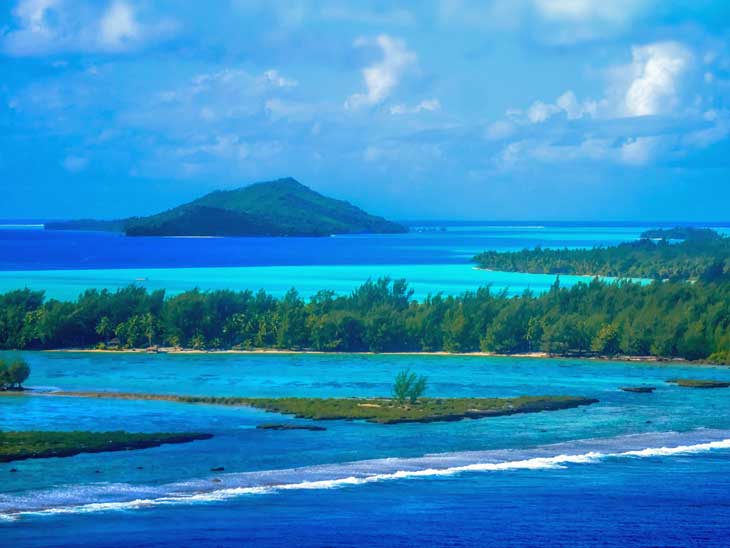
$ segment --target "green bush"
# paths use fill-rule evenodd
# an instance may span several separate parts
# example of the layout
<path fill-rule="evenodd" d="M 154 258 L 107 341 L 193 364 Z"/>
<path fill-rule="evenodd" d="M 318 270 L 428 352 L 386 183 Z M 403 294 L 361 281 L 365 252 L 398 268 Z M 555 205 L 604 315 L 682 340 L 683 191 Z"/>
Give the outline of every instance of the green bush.
<path fill-rule="evenodd" d="M 0 359 L 0 390 L 22 390 L 22 383 L 30 376 L 30 368 L 26 362 L 20 358 L 16 358 L 9 361 Z"/>
<path fill-rule="evenodd" d="M 427 386 L 427 377 L 423 376 L 419 376 L 407 369 L 398 373 L 395 380 L 393 388 L 393 396 L 396 401 L 403 403 L 407 400 L 411 403 L 416 403 L 417 399 L 425 393 Z"/>

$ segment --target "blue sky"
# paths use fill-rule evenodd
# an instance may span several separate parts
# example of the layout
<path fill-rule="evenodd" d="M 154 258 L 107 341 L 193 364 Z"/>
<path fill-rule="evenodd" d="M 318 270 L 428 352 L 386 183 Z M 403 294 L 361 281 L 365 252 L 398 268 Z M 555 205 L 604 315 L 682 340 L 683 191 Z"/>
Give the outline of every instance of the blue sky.
<path fill-rule="evenodd" d="M 546 0 L 382 2 L 221 0 L 209 3 L 165 0 L 7 0 L 0 6 L 0 169 L 2 189 L 0 218 L 111 217 L 155 212 L 216 189 L 291 175 L 315 189 L 394 218 L 657 220 L 730 220 L 730 1 Z"/>

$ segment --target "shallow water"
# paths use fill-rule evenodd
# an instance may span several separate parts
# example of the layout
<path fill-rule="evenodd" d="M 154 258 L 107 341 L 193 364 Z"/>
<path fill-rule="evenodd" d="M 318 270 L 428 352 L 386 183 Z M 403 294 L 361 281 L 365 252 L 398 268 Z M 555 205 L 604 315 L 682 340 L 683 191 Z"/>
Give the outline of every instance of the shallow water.
<path fill-rule="evenodd" d="M 418 226 L 409 234 L 340 236 L 327 238 L 127 238 L 118 234 L 10 228 L 0 229 L 0 292 L 26 287 L 45 291 L 49 298 L 72 299 L 87 288 L 114 289 L 134 284 L 153 289 L 165 289 L 172 294 L 198 287 L 202 289 L 264 289 L 278 296 L 295 286 L 305 298 L 324 288 L 346 294 L 368 279 L 386 276 L 407 279 L 419 299 L 434 293 L 458 294 L 486 285 L 516 294 L 528 289 L 538 292 L 546 290 L 555 281 L 555 276 L 479 271 L 473 268 L 472 257 L 485 249 L 512 250 L 541 245 L 548 247 L 585 247 L 614 244 L 635 239 L 648 227 L 631 225 L 582 226 L 566 225 L 503 226 L 448 223 L 434 232 L 418 232 Z M 562 283 L 569 285 L 586 279 L 573 276 L 562 276 Z"/>
<path fill-rule="evenodd" d="M 144 450 L 0 464 L 0 546 L 7 546 L 308 546 L 727 546 L 730 526 L 730 389 L 704 390 L 680 388 L 665 381 L 677 377 L 730 380 L 730 368 L 665 364 L 613 363 L 589 360 L 397 355 L 173 355 L 61 353 L 24 353 L 33 370 L 28 385 L 44 390 L 104 390 L 208 395 L 345 397 L 387 395 L 396 372 L 408 367 L 430 378 L 429 396 L 515 396 L 525 394 L 563 394 L 596 397 L 601 403 L 577 409 L 446 423 L 385 425 L 328 420 L 325 432 L 257 430 L 261 422 L 309 422 L 253 409 L 152 401 L 111 400 L 27 395 L 0 397 L 0 429 L 195 431 L 214 433 L 213 439 Z M 97 233 L 55 233 L 0 226 L 0 291 L 26 286 L 48 290 L 49 297 L 72 298 L 87 287 L 120 287 L 132 282 L 174 293 L 191 288 L 264 288 L 278 295 L 295 285 L 305 296 L 324 287 L 344 293 L 371 276 L 406 277 L 419 296 L 434 292 L 457 293 L 490 283 L 496 288 L 543 290 L 554 277 L 474 271 L 469 258 L 481 249 L 518 249 L 535 245 L 581 247 L 632 240 L 646 227 L 629 225 L 595 226 L 558 225 L 506 226 L 443 223 L 447 231 L 315 239 L 249 238 L 199 239 L 160 238 L 136 239 Z M 656 385 L 652 395 L 620 392 L 620 385 Z M 561 277 L 562 283 L 573 283 L 580 278 Z"/>
<path fill-rule="evenodd" d="M 24 287 L 45 291 L 47 297 L 64 300 L 73 300 L 87 288 L 116 290 L 133 284 L 145 287 L 149 290 L 165 289 L 167 295 L 174 295 L 197 287 L 203 290 L 257 290 L 262 288 L 272 295 L 282 296 L 293 287 L 306 299 L 324 288 L 346 295 L 367 280 L 385 277 L 406 279 L 417 300 L 438 293 L 456 295 L 488 285 L 496 291 L 507 290 L 510 295 L 522 294 L 526 289 L 538 293 L 548 290 L 555 281 L 555 275 L 500 272 L 479 270 L 468 264 L 435 264 L 431 265 L 338 265 L 316 266 L 220 267 L 145 269 L 67 270 L 0 272 L 0 293 Z M 561 275 L 560 280 L 564 287 L 588 281 L 586 277 Z"/>
<path fill-rule="evenodd" d="M 355 534 L 343 536 L 324 524 L 320 536 L 311 536 L 302 523 L 305 503 L 316 521 L 329 514 L 333 523 L 350 523 L 364 500 L 398 502 L 391 518 L 372 508 L 362 515 L 376 521 L 409 515 L 420 504 L 418 515 L 434 526 L 411 531 L 414 538 L 427 533 L 433 541 L 450 539 L 443 507 L 459 508 L 470 490 L 473 498 L 468 515 L 487 513 L 496 500 L 503 514 L 524 525 L 533 519 L 535 499 L 556 485 L 557 492 L 574 489 L 577 482 L 599 480 L 620 493 L 637 487 L 625 483 L 624 473 L 640 479 L 648 504 L 666 520 L 669 510 L 661 505 L 666 489 L 654 476 L 689 467 L 694 477 L 705 477 L 713 470 L 727 470 L 730 444 L 730 391 L 686 389 L 665 382 L 677 376 L 730 380 L 730 368 L 592 361 L 442 356 L 328 355 L 172 355 L 56 353 L 26 353 L 33 370 L 29 385 L 45 389 L 142 391 L 208 395 L 274 396 L 387 396 L 394 373 L 407 366 L 429 377 L 432 396 L 506 396 L 526 394 L 567 394 L 597 397 L 601 403 L 578 409 L 447 423 L 386 425 L 328 420 L 325 432 L 256 430 L 261 422 L 309 422 L 252 409 L 152 401 L 103 400 L 45 396 L 11 396 L 0 398 L 0 423 L 4 429 L 78 429 L 148 431 L 203 431 L 215 434 L 211 440 L 131 452 L 98 454 L 0 465 L 0 477 L 5 478 L 0 499 L 0 533 L 21 541 L 18 529 L 31 532 L 20 545 L 43 545 L 45 521 L 71 536 L 78 527 L 95 531 L 125 523 L 122 533 L 155 545 L 174 533 L 167 526 L 155 531 L 147 527 L 160 520 L 182 520 L 178 527 L 208 542 L 233 545 L 243 535 L 263 534 L 260 543 L 278 545 L 285 538 L 356 546 L 365 540 L 379 545 L 367 528 L 354 526 Z M 730 514 L 728 495 L 713 483 L 694 483 L 692 496 L 713 505 L 697 527 Z M 619 392 L 620 385 L 657 385 L 653 395 Z M 202 523 L 211 512 L 231 517 L 206 530 Z M 388 529 L 382 538 L 395 542 L 405 531 Z M 488 524 L 482 532 L 497 539 L 500 529 Z M 298 507 L 288 518 L 281 518 L 282 507 Z M 636 501 L 624 501 L 627 520 Z M 473 543 L 472 532 L 454 538 Z M 216 466 L 226 467 L 224 472 L 210 472 Z M 596 498 L 595 486 L 586 489 Z"/>

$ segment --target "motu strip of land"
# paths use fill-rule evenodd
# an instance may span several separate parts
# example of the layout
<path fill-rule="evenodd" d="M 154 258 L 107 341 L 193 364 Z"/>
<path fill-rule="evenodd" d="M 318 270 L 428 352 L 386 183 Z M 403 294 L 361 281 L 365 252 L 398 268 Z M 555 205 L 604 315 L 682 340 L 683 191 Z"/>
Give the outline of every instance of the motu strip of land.
<path fill-rule="evenodd" d="M 411 423 L 415 422 L 424 423 L 442 421 L 452 421 L 567 409 L 597 403 L 597 399 L 569 396 L 524 396 L 509 398 L 420 398 L 416 403 L 400 402 L 390 398 L 266 398 L 189 396 L 156 394 L 107 392 L 56 392 L 49 395 L 140 400 L 159 400 L 186 403 L 243 406 L 253 407 L 276 413 L 293 415 L 298 418 L 321 420 L 363 420 L 368 422 L 384 424 Z"/>
<path fill-rule="evenodd" d="M 166 444 L 188 443 L 192 441 L 210 439 L 213 434 L 197 433 L 131 433 L 123 431 L 101 432 L 75 431 L 20 431 L 0 432 L 0 462 L 7 462 L 37 458 L 66 457 L 84 453 L 93 453 L 151 448 Z"/>

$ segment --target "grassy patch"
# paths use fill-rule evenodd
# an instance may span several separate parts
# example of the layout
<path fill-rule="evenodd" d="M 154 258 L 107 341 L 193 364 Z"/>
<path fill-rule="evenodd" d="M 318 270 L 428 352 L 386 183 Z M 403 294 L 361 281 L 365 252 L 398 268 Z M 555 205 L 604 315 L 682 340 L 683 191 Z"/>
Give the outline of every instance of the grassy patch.
<path fill-rule="evenodd" d="M 150 448 L 173 443 L 184 443 L 192 441 L 212 438 L 211 434 L 191 433 L 131 433 L 122 431 L 102 432 L 74 431 L 70 432 L 48 431 L 26 431 L 24 432 L 0 432 L 0 462 L 6 462 L 36 458 L 63 457 L 84 453 L 92 453 Z"/>
<path fill-rule="evenodd" d="M 696 388 L 725 388 L 730 387 L 730 382 L 724 381 L 697 379 L 678 378 L 680 379 L 676 379 L 668 380 L 667 382 L 683 387 Z"/>
<path fill-rule="evenodd" d="M 595 399 L 567 396 L 524 396 L 513 398 L 421 398 L 415 403 L 401 403 L 389 398 L 259 398 L 186 396 L 122 393 L 92 392 L 63 392 L 59 395 L 124 399 L 149 399 L 174 401 L 183 403 L 248 406 L 307 419 L 322 420 L 363 420 L 374 423 L 391 424 L 410 422 L 422 422 L 451 421 L 545 411 L 561 410 L 596 403 Z"/>
<path fill-rule="evenodd" d="M 364 420 L 375 423 L 388 424 L 415 422 L 455 421 L 470 418 L 474 419 L 495 416 L 564 409 L 590 404 L 596 401 L 585 398 L 540 396 L 536 397 L 523 397 L 514 398 L 422 398 L 416 403 L 401 404 L 391 399 L 332 399 L 298 398 L 256 399 L 249 403 L 255 407 L 279 413 L 292 414 L 297 417 L 318 420 L 344 419 L 349 420 Z"/>

